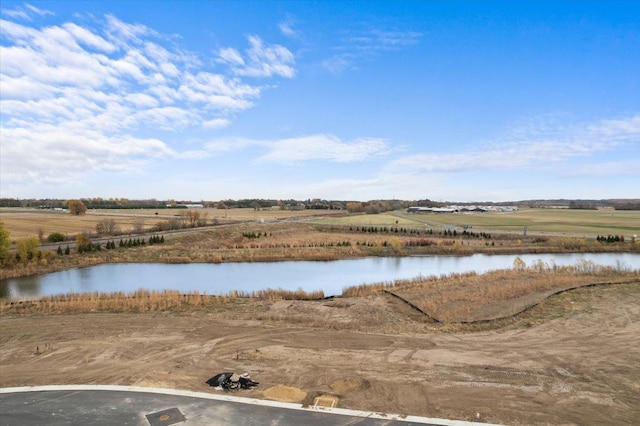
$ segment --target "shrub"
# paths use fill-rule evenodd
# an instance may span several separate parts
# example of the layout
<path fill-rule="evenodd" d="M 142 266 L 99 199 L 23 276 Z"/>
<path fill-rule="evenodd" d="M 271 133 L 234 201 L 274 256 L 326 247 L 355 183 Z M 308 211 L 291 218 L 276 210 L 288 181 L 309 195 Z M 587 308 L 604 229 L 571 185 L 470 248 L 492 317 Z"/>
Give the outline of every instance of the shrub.
<path fill-rule="evenodd" d="M 31 237 L 24 239 L 16 241 L 16 248 L 17 254 L 16 259 L 26 260 L 30 260 L 39 255 L 40 251 L 40 242 L 37 237 Z"/>
<path fill-rule="evenodd" d="M 65 236 L 62 233 L 56 232 L 49 234 L 47 238 L 47 241 L 53 243 L 57 242 L 61 242 L 65 240 Z"/>

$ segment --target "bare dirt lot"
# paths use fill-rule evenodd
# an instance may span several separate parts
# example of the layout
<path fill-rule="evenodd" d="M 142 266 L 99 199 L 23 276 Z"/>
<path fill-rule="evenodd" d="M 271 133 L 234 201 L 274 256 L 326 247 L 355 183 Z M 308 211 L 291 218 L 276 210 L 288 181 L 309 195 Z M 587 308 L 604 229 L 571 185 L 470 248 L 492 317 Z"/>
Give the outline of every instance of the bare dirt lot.
<path fill-rule="evenodd" d="M 0 319 L 0 387 L 55 384 L 110 384 L 167 387 L 206 392 L 218 392 L 204 383 L 210 377 L 222 371 L 248 372 L 261 384 L 254 390 L 237 392 L 241 396 L 289 400 L 310 404 L 320 395 L 332 396 L 339 407 L 518 425 L 523 424 L 640 424 L 640 285 L 636 282 L 580 289 L 554 296 L 530 312 L 483 330 L 420 322 L 408 306 L 385 294 L 314 301 L 239 301 L 218 312 L 194 311 L 190 313 L 27 315 L 4 314 Z"/>

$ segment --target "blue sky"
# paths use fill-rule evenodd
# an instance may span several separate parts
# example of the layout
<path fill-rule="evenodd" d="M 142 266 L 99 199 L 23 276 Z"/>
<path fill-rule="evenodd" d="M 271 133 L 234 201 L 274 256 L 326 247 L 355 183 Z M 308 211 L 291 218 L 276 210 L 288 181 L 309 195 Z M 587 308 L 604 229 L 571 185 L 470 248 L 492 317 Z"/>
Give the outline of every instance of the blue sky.
<path fill-rule="evenodd" d="M 502 201 L 541 198 L 640 198 L 640 1 L 600 1 L 464 1 L 31 1 L 27 3 L 3 0 L 0 7 L 0 196 L 24 198 L 110 197 L 205 200 L 252 198 L 361 200 L 390 199 L 457 201 Z"/>

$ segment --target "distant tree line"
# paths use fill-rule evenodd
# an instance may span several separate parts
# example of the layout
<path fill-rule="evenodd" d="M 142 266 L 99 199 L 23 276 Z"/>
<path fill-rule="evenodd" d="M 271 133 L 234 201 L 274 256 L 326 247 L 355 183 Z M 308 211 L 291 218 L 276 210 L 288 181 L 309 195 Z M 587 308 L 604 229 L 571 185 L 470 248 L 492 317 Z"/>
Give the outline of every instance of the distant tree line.
<path fill-rule="evenodd" d="M 432 207 L 442 207 L 452 203 L 460 205 L 478 204 L 478 202 L 458 202 L 454 200 L 445 202 L 437 202 L 427 198 L 415 200 L 374 200 L 364 201 L 312 199 L 301 200 L 289 199 L 267 199 L 251 198 L 249 199 L 227 199 L 216 201 L 196 201 L 205 207 L 228 208 L 252 208 L 257 209 L 278 208 L 288 210 L 302 209 L 335 210 L 345 210 L 373 214 L 392 210 L 403 209 L 409 206 Z M 581 199 L 539 199 L 502 202 L 481 201 L 482 205 L 516 205 L 520 207 L 545 208 L 552 207 L 561 207 L 573 209 L 585 209 L 612 208 L 618 210 L 640 210 L 640 199 L 603 199 L 599 200 Z M 80 199 L 87 209 L 152 209 L 187 208 L 186 204 L 193 204 L 193 201 L 145 199 L 109 198 L 94 197 Z M 68 200 L 52 199 L 32 199 L 0 198 L 0 207 L 22 207 L 50 209 L 67 207 Z"/>

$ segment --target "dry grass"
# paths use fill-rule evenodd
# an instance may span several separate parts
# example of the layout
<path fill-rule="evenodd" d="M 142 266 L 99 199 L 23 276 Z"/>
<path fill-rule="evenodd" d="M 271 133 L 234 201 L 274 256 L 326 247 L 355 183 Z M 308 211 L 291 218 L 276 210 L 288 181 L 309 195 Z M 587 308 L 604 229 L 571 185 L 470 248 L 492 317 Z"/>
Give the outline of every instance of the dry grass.
<path fill-rule="evenodd" d="M 68 240 L 73 240 L 74 235 L 79 234 L 84 232 L 89 233 L 95 232 L 96 225 L 106 217 L 94 215 L 88 215 L 74 216 L 64 212 L 55 212 L 31 209 L 0 209 L 0 218 L 3 221 L 12 241 L 38 235 L 38 231 L 40 228 L 45 239 L 50 234 L 56 232 L 66 235 Z M 123 230 L 131 229 L 133 223 L 133 219 L 129 217 L 113 217 Z"/>
<path fill-rule="evenodd" d="M 117 224 L 121 232 L 127 233 L 134 231 L 138 222 L 142 221 L 146 230 L 150 229 L 157 223 L 173 219 L 186 211 L 185 209 L 146 209 L 90 210 L 84 215 L 75 216 L 68 213 L 34 209 L 2 208 L 0 212 L 0 217 L 9 232 L 12 241 L 38 235 L 40 228 L 45 237 L 54 232 L 58 232 L 68 236 L 71 241 L 74 235 L 85 232 L 91 233 L 95 232 L 97 224 L 106 219 L 113 219 Z M 196 209 L 210 224 L 214 221 L 221 224 L 237 222 L 252 222 L 261 221 L 272 222 L 278 220 L 344 215 L 346 213 L 335 210 L 280 210 L 276 209 L 258 210 L 247 208 L 231 209 L 225 210 L 210 208 Z"/>
<path fill-rule="evenodd" d="M 517 270 L 505 270 L 495 271 L 480 275 L 473 273 L 455 274 L 442 278 L 433 277 L 357 286 L 343 290 L 343 296 L 363 296 L 385 291 L 392 293 L 437 321 L 447 323 L 459 323 L 488 321 L 510 317 L 534 306 L 553 294 L 575 288 L 605 283 L 633 282 L 640 285 L 640 272 L 597 266 L 588 261 L 570 267 L 549 266 L 539 262 L 531 266 Z"/>
<path fill-rule="evenodd" d="M 322 299 L 324 295 L 323 291 L 305 292 L 301 290 L 291 291 L 279 289 L 245 292 L 233 291 L 226 295 L 207 295 L 196 292 L 182 293 L 170 290 L 158 291 L 139 290 L 132 293 L 115 292 L 111 293 L 75 293 L 45 297 L 37 300 L 19 301 L 6 298 L 0 298 L 0 314 L 59 314 L 101 312 L 122 312 L 135 313 L 171 311 L 180 312 L 200 310 L 226 311 L 234 308 L 250 299 L 254 301 L 269 300 L 313 300 Z"/>

